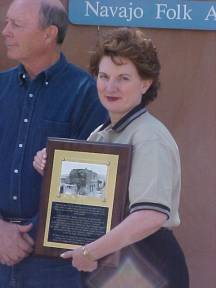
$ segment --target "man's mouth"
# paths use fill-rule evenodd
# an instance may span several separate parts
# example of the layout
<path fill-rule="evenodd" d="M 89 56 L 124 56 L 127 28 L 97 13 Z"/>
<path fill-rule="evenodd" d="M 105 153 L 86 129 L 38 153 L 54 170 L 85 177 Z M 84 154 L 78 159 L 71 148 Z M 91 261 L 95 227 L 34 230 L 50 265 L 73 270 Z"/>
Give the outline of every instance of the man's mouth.
<path fill-rule="evenodd" d="M 6 47 L 9 47 L 7 48 L 11 47 L 15 47 L 16 45 L 16 44 L 5 42 Z"/>

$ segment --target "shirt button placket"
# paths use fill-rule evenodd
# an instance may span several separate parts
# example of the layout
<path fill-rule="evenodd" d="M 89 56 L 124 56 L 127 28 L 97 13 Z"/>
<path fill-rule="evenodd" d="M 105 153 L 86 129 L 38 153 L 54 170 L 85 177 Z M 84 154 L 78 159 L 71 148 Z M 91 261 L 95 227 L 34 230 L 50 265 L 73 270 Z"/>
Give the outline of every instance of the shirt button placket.
<path fill-rule="evenodd" d="M 27 136 L 29 129 L 30 121 L 34 102 L 31 101 L 35 98 L 33 93 L 27 93 L 23 107 L 23 112 L 22 110 L 23 118 L 23 124 L 20 123 L 19 133 L 18 136 L 17 141 L 18 139 L 16 157 L 14 163 L 14 167 L 15 167 L 13 171 L 14 176 L 12 192 L 11 196 L 14 204 L 14 209 L 18 211 L 17 209 L 20 209 L 20 204 L 18 200 L 20 199 L 19 194 L 22 192 L 20 191 L 21 171 L 22 167 L 18 165 L 22 162 L 24 150 L 25 140 Z"/>

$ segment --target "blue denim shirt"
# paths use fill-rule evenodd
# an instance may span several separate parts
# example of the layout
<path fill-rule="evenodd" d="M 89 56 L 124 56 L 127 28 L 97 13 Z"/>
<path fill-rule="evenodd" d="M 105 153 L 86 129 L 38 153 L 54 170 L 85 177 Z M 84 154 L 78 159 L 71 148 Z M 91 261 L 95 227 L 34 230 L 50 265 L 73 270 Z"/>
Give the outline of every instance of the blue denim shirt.
<path fill-rule="evenodd" d="M 30 80 L 22 65 L 20 65 L 5 72 L 0 73 L 0 213 L 5 217 L 17 217 L 30 218 L 37 214 L 41 182 L 41 177 L 34 169 L 32 165 L 34 154 L 46 145 L 47 136 L 86 139 L 89 133 L 105 120 L 106 114 L 104 109 L 99 102 L 96 90 L 95 82 L 90 75 L 79 68 L 67 62 L 63 54 L 61 54 L 60 60 L 47 70 L 39 74 L 34 80 Z"/>

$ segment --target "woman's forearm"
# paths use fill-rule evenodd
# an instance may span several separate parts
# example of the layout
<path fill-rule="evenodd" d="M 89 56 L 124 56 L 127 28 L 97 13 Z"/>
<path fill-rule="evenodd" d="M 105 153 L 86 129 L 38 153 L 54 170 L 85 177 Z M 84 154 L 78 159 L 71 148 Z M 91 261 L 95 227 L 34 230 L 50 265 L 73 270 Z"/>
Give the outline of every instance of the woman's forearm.
<path fill-rule="evenodd" d="M 99 259 L 123 248 L 140 240 L 141 240 L 155 232 L 160 228 L 167 219 L 166 215 L 155 211 L 143 210 L 144 211 L 139 211 L 129 215 L 129 216 L 113 229 L 105 235 L 97 240 L 87 245 L 86 244 L 86 248 L 93 257 L 98 260 Z"/>

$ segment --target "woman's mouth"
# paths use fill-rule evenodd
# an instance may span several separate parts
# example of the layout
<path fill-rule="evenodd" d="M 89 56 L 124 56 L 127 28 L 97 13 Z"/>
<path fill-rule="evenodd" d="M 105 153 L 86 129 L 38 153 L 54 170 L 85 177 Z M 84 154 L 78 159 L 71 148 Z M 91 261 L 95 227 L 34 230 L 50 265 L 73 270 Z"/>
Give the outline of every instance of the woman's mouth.
<path fill-rule="evenodd" d="M 113 102 L 117 101 L 121 98 L 117 97 L 108 96 L 106 97 L 108 101 Z"/>

